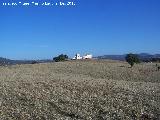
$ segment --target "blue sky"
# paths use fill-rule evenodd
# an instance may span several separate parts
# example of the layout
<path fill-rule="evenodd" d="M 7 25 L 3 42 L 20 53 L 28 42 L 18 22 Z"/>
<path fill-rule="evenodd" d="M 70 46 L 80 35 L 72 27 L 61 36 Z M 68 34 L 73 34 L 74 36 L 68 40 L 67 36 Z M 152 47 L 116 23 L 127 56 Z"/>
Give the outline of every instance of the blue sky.
<path fill-rule="evenodd" d="M 7 0 L 2 0 L 0 7 L 0 56 L 5 57 L 12 59 L 43 59 L 52 58 L 62 53 L 69 55 L 71 57 L 73 57 L 75 53 L 79 53 L 83 54 L 87 53 L 91 53 L 95 56 L 107 54 L 123 54 L 131 52 L 136 53 L 140 53 L 145 52 L 153 54 L 156 53 L 160 53 L 160 6 L 160 0 L 73 0 L 76 2 L 76 6 L 60 7 L 53 6 L 51 7 L 36 7 L 32 6 L 24 7 L 2 6 L 2 2 Z"/>

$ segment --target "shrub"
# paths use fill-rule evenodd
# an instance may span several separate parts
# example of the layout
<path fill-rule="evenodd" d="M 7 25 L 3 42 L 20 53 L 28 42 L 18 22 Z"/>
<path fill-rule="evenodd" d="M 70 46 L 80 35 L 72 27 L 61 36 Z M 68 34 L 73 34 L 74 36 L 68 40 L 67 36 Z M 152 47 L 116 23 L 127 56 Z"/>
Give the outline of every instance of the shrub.
<path fill-rule="evenodd" d="M 38 62 L 34 60 L 30 63 L 33 64 L 37 64 Z"/>
<path fill-rule="evenodd" d="M 160 66 L 157 64 L 156 63 L 156 67 L 158 71 L 160 70 Z"/>
<path fill-rule="evenodd" d="M 135 54 L 129 53 L 131 54 L 127 54 L 125 60 L 126 58 L 126 60 L 131 66 L 132 68 L 134 64 L 135 63 L 139 63 L 140 61 L 137 55 Z"/>
<path fill-rule="evenodd" d="M 53 58 L 53 60 L 56 62 L 65 61 L 69 58 L 67 57 L 69 56 L 65 55 L 62 54 L 58 56 Z"/>

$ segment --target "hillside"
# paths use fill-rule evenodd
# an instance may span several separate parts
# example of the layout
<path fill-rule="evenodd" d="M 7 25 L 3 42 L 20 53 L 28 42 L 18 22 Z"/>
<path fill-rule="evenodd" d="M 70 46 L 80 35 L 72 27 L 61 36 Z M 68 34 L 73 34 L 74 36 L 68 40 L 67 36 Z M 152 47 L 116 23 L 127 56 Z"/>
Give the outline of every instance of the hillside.
<path fill-rule="evenodd" d="M 7 58 L 0 57 L 0 65 L 10 64 L 11 60 L 9 59 L 5 59 Z"/>
<path fill-rule="evenodd" d="M 156 59 L 160 60 L 160 54 L 153 54 L 143 53 L 139 53 L 141 54 L 137 54 L 140 60 L 143 61 L 149 61 L 147 62 L 152 61 L 154 60 L 152 59 Z M 122 55 L 105 55 L 96 57 L 96 58 L 101 59 L 105 59 L 118 60 L 125 61 L 125 58 L 126 54 Z"/>
<path fill-rule="evenodd" d="M 39 60 L 11 60 L 6 58 L 0 57 L 0 66 L 10 65 L 23 64 L 31 64 L 36 61 L 36 63 L 46 63 L 51 62 L 53 61 L 49 59 Z"/>
<path fill-rule="evenodd" d="M 0 66 L 0 120 L 28 120 L 73 120 L 160 120 L 160 75 L 159 71 L 157 71 L 154 63 L 144 63 L 138 64 L 131 68 L 129 66 L 126 62 L 109 60 L 80 60 L 76 61 L 72 61 L 53 63 L 49 63 L 16 65 L 6 67 Z"/>

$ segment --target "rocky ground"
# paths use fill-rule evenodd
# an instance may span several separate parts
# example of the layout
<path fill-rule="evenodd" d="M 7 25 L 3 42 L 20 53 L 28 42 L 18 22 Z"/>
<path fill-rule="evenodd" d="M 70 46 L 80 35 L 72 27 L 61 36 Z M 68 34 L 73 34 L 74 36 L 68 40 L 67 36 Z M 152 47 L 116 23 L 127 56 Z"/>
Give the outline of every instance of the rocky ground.
<path fill-rule="evenodd" d="M 20 65 L 16 65 L 4 67 L 0 66 L 0 120 L 160 120 L 160 71 L 157 71 L 155 63 L 143 63 L 135 65 L 133 68 L 130 68 L 128 64 L 124 62 L 107 60 L 85 60 L 81 61 L 72 61 L 53 63 L 34 64 Z"/>

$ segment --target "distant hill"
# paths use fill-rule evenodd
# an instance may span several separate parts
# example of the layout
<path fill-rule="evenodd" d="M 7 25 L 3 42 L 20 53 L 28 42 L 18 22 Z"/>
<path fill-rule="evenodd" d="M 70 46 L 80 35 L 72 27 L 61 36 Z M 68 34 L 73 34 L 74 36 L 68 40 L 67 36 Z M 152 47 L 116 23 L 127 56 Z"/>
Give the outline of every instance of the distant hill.
<path fill-rule="evenodd" d="M 11 60 L 9 59 L 0 57 L 0 65 L 6 65 L 11 64 Z"/>
<path fill-rule="evenodd" d="M 42 60 L 11 60 L 6 58 L 0 57 L 0 66 L 9 65 L 22 64 L 32 64 L 36 62 L 37 63 L 44 63 L 51 62 L 53 61 L 48 59 Z"/>
<path fill-rule="evenodd" d="M 124 61 L 125 60 L 125 56 L 127 55 L 105 55 L 96 57 L 98 59 L 106 59 L 119 60 Z"/>
<path fill-rule="evenodd" d="M 8 65 L 23 64 L 27 64 L 40 63 L 44 63 L 51 62 L 53 61 L 49 59 L 39 60 L 11 60 L 6 58 L 0 57 L 0 66 Z M 154 54 L 154 55 L 146 53 L 139 53 L 141 54 L 137 54 L 140 60 L 145 62 L 158 61 L 160 62 L 160 54 Z M 95 57 L 93 58 L 100 59 L 107 59 L 116 60 L 125 61 L 125 58 L 126 54 L 122 55 L 106 55 Z"/>
<path fill-rule="evenodd" d="M 140 60 L 146 62 L 157 60 L 159 60 L 160 58 L 160 54 L 154 54 L 154 55 L 146 53 L 139 53 L 141 54 L 137 54 Z M 126 54 L 122 55 L 106 55 L 95 57 L 98 59 L 109 59 L 116 60 L 125 61 L 125 58 Z"/>

